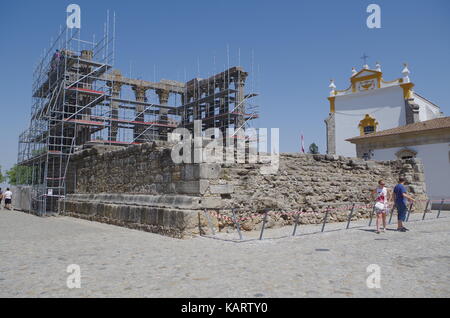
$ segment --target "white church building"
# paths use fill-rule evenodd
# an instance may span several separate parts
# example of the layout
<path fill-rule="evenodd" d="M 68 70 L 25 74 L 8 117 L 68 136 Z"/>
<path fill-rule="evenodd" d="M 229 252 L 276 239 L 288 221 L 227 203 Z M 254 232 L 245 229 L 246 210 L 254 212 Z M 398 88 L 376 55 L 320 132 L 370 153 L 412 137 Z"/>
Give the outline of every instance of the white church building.
<path fill-rule="evenodd" d="M 357 157 L 367 157 L 372 160 L 383 161 L 389 160 L 418 158 L 422 161 L 425 174 L 425 180 L 427 187 L 427 195 L 433 200 L 450 199 L 450 117 L 441 117 L 433 119 L 410 124 L 348 139 L 348 141 L 356 145 Z"/>
<path fill-rule="evenodd" d="M 402 78 L 391 81 L 383 81 L 381 66 L 377 63 L 375 70 L 370 69 L 366 64 L 360 72 L 354 70 L 350 80 L 350 87 L 345 90 L 337 90 L 333 80 L 330 85 L 331 91 L 328 99 L 330 103 L 330 111 L 329 116 L 325 121 L 327 128 L 327 153 L 380 161 L 403 159 L 418 158 L 422 160 L 428 196 L 433 200 L 450 199 L 450 117 L 444 117 L 439 107 L 413 91 L 414 85 L 410 80 L 408 67 L 404 65 Z"/>
<path fill-rule="evenodd" d="M 425 121 L 443 116 L 439 107 L 413 91 L 414 86 L 409 77 L 410 71 L 405 63 L 402 73 L 402 77 L 389 82 L 384 80 L 380 64 L 376 63 L 375 69 L 369 69 L 369 65 L 364 65 L 363 69 L 359 71 L 353 69 L 349 88 L 342 90 L 337 90 L 333 80 L 330 85 L 331 91 L 328 98 L 330 107 L 329 116 L 325 121 L 327 130 L 327 153 L 351 157 L 357 157 L 355 145 L 346 140 L 350 138 L 405 125 L 421 121 Z"/>

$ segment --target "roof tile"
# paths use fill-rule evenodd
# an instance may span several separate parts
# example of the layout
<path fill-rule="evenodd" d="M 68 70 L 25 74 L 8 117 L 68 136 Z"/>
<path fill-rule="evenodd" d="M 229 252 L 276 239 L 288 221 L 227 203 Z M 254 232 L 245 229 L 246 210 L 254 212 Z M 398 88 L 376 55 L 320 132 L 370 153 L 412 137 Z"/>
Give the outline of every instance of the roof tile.
<path fill-rule="evenodd" d="M 373 133 L 361 136 L 353 137 L 345 140 L 349 141 L 353 141 L 364 140 L 378 137 L 391 135 L 408 133 L 424 131 L 438 129 L 446 128 L 450 128 L 450 116 L 446 117 L 442 117 L 430 120 L 415 123 L 402 126 Z"/>

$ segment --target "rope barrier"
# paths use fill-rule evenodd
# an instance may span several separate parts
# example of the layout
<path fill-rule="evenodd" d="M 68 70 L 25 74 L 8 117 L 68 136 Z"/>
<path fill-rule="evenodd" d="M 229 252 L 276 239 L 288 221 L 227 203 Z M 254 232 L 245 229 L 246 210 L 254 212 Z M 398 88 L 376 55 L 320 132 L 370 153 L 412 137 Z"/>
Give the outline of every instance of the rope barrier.
<path fill-rule="evenodd" d="M 372 220 L 374 213 L 374 203 L 370 203 L 357 205 L 356 202 L 339 207 L 328 207 L 318 211 L 293 211 L 289 212 L 285 211 L 270 211 L 270 209 L 266 209 L 261 213 L 252 213 L 246 217 L 237 218 L 234 207 L 231 211 L 233 215 L 232 217 L 222 214 L 214 210 L 205 209 L 204 211 L 209 225 L 212 231 L 213 235 L 216 235 L 209 216 L 210 215 L 215 217 L 219 220 L 227 221 L 234 224 L 241 240 L 242 240 L 242 234 L 240 228 L 240 223 L 258 218 L 263 218 L 262 222 L 263 222 L 259 239 L 262 240 L 264 231 L 268 216 L 290 216 L 295 218 L 294 225 L 294 229 L 292 235 L 295 236 L 299 221 L 301 215 L 306 215 L 310 214 L 319 215 L 323 214 L 323 223 L 321 232 L 324 231 L 330 213 L 342 211 L 350 211 L 347 221 L 346 229 L 348 229 L 355 210 L 366 209 L 372 209 L 370 212 L 370 217 L 369 226 L 371 226 Z M 437 216 L 438 219 L 445 202 L 450 202 L 450 199 L 443 199 L 439 200 L 415 200 L 410 204 L 406 221 L 409 221 L 409 216 L 412 210 L 414 202 L 427 202 L 423 213 L 422 220 L 424 220 L 430 204 L 438 202 L 441 203 Z M 395 202 L 387 202 L 387 209 L 390 210 L 390 215 L 389 224 L 391 224 L 392 216 L 396 207 Z"/>
<path fill-rule="evenodd" d="M 269 211 L 268 214 L 276 216 L 276 215 L 285 216 L 294 216 L 308 214 L 323 214 L 329 212 L 336 212 L 348 210 L 353 209 L 368 209 L 374 206 L 372 205 L 374 204 L 358 205 L 351 204 L 338 208 L 327 208 L 323 210 L 319 211 L 296 211 L 288 212 L 282 211 L 278 212 L 274 211 Z M 239 222 L 244 222 L 251 219 L 260 218 L 264 216 L 264 212 L 262 213 L 253 213 L 247 216 L 239 218 L 233 221 L 233 218 L 215 211 L 206 211 L 210 214 L 214 216 L 218 219 L 224 220 L 232 222 L 236 221 Z M 415 201 L 420 203 L 421 201 L 428 202 L 428 200 Z M 391 207 L 389 204 L 389 208 Z"/>

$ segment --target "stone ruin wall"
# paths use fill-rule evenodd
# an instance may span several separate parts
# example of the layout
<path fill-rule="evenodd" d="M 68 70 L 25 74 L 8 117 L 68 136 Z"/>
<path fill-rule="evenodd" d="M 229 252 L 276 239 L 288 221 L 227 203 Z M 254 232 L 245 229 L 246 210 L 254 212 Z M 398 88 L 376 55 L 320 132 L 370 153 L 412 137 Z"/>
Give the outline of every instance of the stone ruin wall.
<path fill-rule="evenodd" d="M 261 213 L 266 209 L 275 212 L 322 211 L 326 208 L 356 202 L 360 205 L 371 203 L 370 191 L 376 187 L 378 180 L 382 178 L 391 189 L 400 175 L 405 176 L 410 183 L 409 190 L 420 200 L 427 200 L 424 178 L 423 166 L 419 160 L 376 162 L 332 155 L 280 154 L 279 170 L 273 174 L 267 171 L 267 164 L 173 164 L 170 145 L 161 141 L 124 148 L 97 146 L 82 151 L 73 156 L 70 167 L 68 185 L 72 193 L 67 196 L 64 210 L 67 215 L 139 229 L 179 238 L 210 232 L 203 209 L 231 217 L 231 208 L 234 208 L 239 218 Z M 270 213 L 266 228 L 293 224 L 293 216 Z M 323 219 L 323 213 L 307 213 L 299 217 L 300 224 L 320 223 Z M 241 222 L 241 226 L 245 231 L 259 229 L 262 223 L 262 216 Z M 223 231 L 234 230 L 233 222 L 210 216 L 215 227 Z M 328 218 L 329 222 L 346 221 L 349 211 L 331 212 Z M 371 208 L 355 209 L 353 220 L 370 216 Z M 418 203 L 416 209 L 423 212 L 424 204 Z"/>

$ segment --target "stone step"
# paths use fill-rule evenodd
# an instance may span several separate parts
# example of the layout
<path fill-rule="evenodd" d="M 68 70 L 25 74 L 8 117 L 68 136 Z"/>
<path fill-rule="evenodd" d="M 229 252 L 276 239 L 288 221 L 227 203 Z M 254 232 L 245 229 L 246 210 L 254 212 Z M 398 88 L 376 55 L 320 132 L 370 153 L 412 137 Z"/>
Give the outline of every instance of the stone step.
<path fill-rule="evenodd" d="M 182 195 L 150 195 L 106 193 L 101 193 L 99 194 L 69 194 L 66 199 L 67 201 L 80 202 L 87 202 L 111 204 L 129 205 L 153 207 L 158 207 L 163 208 L 165 207 L 183 209 L 193 209 L 193 210 L 209 208 L 221 208 L 221 201 L 214 197 L 205 197 Z"/>
<path fill-rule="evenodd" d="M 183 238 L 198 235 L 199 231 L 199 210 L 195 210 L 153 207 L 118 204 L 111 204 L 95 202 L 85 202 L 66 200 L 64 215 L 126 227 L 164 235 L 177 238 Z"/>

